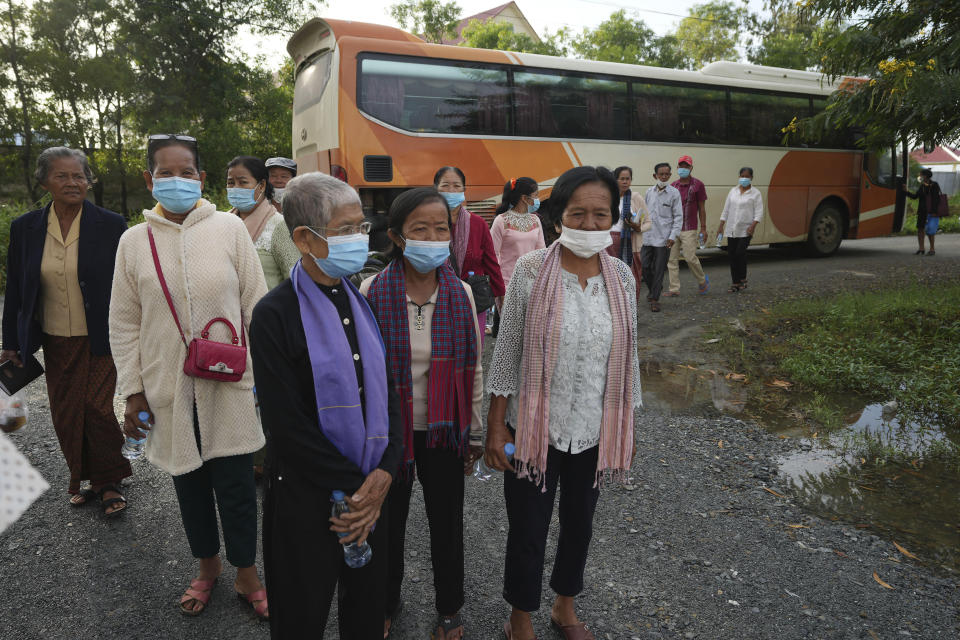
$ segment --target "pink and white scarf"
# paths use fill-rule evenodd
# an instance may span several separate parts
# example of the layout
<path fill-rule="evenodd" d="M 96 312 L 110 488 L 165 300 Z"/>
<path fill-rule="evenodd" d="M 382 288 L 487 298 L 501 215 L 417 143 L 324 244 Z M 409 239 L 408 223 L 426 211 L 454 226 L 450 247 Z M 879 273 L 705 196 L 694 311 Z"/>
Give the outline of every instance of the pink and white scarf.
<path fill-rule="evenodd" d="M 519 478 L 528 477 L 538 485 L 544 483 L 549 445 L 550 395 L 562 328 L 564 297 L 560 260 L 561 245 L 555 242 L 548 250 L 528 301 L 525 319 L 516 437 L 515 464 Z M 624 479 L 632 461 L 633 449 L 633 360 L 636 356 L 634 324 L 636 320 L 630 306 L 626 291 L 616 269 L 615 260 L 605 252 L 599 252 L 600 265 L 611 309 L 613 338 L 608 364 L 599 447 L 599 454 L 594 486 L 598 484 L 608 472 L 618 479 Z"/>

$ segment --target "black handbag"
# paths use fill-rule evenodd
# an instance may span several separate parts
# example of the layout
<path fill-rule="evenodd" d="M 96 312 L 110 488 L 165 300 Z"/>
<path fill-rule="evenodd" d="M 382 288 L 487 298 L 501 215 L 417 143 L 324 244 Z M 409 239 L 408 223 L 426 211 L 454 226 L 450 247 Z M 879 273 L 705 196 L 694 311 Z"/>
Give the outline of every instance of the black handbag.
<path fill-rule="evenodd" d="M 471 287 L 477 312 L 480 313 L 488 310 L 494 306 L 495 300 L 490 282 L 489 276 L 485 275 L 471 275 L 465 280 Z"/>

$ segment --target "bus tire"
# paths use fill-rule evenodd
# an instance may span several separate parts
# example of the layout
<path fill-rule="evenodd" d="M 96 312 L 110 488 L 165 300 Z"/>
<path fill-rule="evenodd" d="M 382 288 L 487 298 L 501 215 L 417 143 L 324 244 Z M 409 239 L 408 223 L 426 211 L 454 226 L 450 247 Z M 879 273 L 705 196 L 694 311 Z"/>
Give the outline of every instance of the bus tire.
<path fill-rule="evenodd" d="M 807 246 L 812 255 L 819 257 L 826 257 L 834 254 L 838 249 L 841 243 L 844 231 L 843 218 L 844 213 L 836 204 L 828 202 L 820 205 L 817 209 L 812 218 L 808 235 Z"/>

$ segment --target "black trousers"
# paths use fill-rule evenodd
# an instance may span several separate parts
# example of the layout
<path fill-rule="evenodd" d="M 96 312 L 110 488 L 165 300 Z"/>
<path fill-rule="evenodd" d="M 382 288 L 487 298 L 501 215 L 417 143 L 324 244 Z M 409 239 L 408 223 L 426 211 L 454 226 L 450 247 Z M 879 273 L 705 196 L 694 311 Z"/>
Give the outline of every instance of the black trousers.
<path fill-rule="evenodd" d="M 503 597 L 512 606 L 523 611 L 536 611 L 540 605 L 546 541 L 558 484 L 560 488 L 559 511 L 559 537 L 550 585 L 557 595 L 573 597 L 581 592 L 589 544 L 592 538 L 593 520 L 600 489 L 594 485 L 599 450 L 598 446 L 575 455 L 551 448 L 548 453 L 545 484 L 546 491 L 528 479 L 520 479 L 511 471 L 504 473 L 504 492 L 509 525 L 505 566 Z"/>
<path fill-rule="evenodd" d="M 730 268 L 732 281 L 735 285 L 746 280 L 747 272 L 747 250 L 751 240 L 750 236 L 744 237 L 728 237 L 727 239 L 730 262 Z"/>
<path fill-rule="evenodd" d="M 464 604 L 464 563 L 463 530 L 464 476 L 463 459 L 453 450 L 426 448 L 426 432 L 415 432 L 414 437 L 415 467 L 422 488 L 430 533 L 431 553 L 437 612 L 448 616 L 457 613 Z M 398 475 L 392 485 L 388 495 L 390 528 L 388 548 L 388 589 L 385 615 L 390 616 L 400 603 L 404 566 L 405 532 L 413 484 L 413 478 L 402 478 Z"/>
<path fill-rule="evenodd" d="M 257 522 L 257 499 L 252 467 L 252 453 L 206 460 L 200 468 L 186 474 L 173 477 L 184 527 L 192 554 L 195 558 L 208 558 L 218 555 L 220 548 L 220 536 L 217 519 L 217 509 L 219 511 L 228 562 L 237 567 L 248 567 L 254 565 L 256 556 Z"/>
<path fill-rule="evenodd" d="M 666 247 L 658 247 L 643 245 L 641 251 L 642 278 L 648 289 L 648 297 L 655 301 L 660 299 L 663 287 L 663 279 L 666 272 L 670 249 Z"/>
<path fill-rule="evenodd" d="M 387 545 L 389 525 L 387 514 L 389 502 L 384 503 L 379 520 L 367 539 L 373 552 L 370 562 L 359 570 L 348 567 L 343 560 L 343 550 L 335 533 L 330 530 L 331 490 L 319 488 L 287 469 L 280 472 L 268 468 L 264 497 L 263 547 L 265 581 L 270 600 L 270 627 L 272 640 L 322 638 L 335 591 L 337 596 L 339 636 L 342 640 L 379 640 L 383 634 L 383 618 L 375 613 L 383 610 L 386 595 Z"/>

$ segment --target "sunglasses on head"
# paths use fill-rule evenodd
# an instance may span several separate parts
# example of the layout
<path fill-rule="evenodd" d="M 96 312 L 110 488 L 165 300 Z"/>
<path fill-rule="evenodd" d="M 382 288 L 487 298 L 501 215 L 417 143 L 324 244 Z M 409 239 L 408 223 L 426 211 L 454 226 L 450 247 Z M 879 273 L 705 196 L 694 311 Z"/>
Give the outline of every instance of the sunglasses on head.
<path fill-rule="evenodd" d="M 176 134 L 153 134 L 148 137 L 148 142 L 150 143 L 169 140 L 175 140 L 190 143 L 196 145 L 197 141 L 194 137 L 186 135 Z"/>

